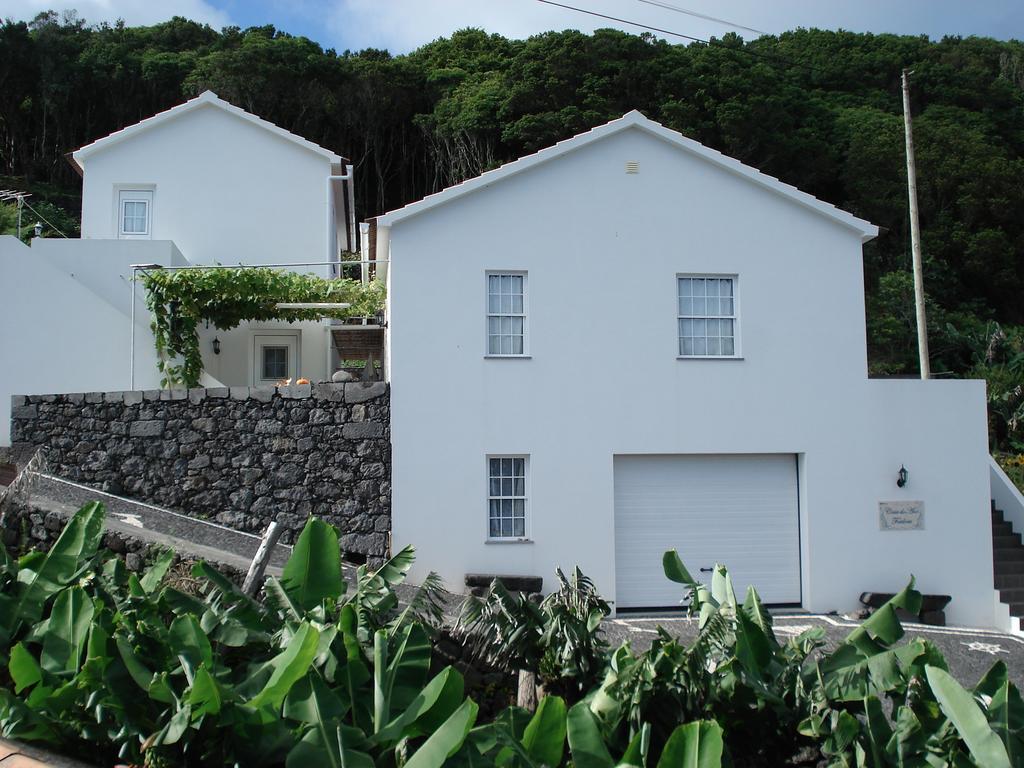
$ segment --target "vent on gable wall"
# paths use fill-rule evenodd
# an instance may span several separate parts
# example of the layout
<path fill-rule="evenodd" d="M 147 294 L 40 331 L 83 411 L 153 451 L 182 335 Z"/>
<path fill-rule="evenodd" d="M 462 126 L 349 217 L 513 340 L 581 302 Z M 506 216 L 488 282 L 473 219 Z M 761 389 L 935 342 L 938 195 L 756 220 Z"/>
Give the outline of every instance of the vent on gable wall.
<path fill-rule="evenodd" d="M 637 174 L 639 171 L 639 163 L 636 161 L 626 161 L 625 166 L 625 172 L 628 174 Z"/>

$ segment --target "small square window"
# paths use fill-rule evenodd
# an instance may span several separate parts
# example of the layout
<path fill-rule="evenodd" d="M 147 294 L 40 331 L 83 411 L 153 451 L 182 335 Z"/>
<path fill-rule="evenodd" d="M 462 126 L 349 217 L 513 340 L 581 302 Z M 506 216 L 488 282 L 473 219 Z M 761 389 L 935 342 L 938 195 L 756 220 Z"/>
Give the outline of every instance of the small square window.
<path fill-rule="evenodd" d="M 525 456 L 513 456 L 488 459 L 488 537 L 492 539 L 524 539 L 526 535 L 526 481 L 527 461 Z"/>
<path fill-rule="evenodd" d="M 288 356 L 289 350 L 287 346 L 262 346 L 262 378 L 266 380 L 282 380 L 288 378 Z"/>
<path fill-rule="evenodd" d="M 121 190 L 118 195 L 118 236 L 122 238 L 148 238 L 151 234 L 151 221 L 153 192 L 149 190 Z"/>
<path fill-rule="evenodd" d="M 678 355 L 684 357 L 735 357 L 737 353 L 736 276 L 687 276 L 677 278 L 677 316 L 679 347 Z"/>

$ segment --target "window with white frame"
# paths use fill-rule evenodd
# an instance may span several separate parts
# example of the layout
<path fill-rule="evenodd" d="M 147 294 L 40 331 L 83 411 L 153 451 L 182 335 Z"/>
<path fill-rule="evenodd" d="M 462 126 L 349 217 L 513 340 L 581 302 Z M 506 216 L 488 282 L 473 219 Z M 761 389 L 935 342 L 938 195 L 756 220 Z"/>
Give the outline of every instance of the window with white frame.
<path fill-rule="evenodd" d="M 678 296 L 678 317 L 679 355 L 683 357 L 728 357 L 737 355 L 737 301 L 736 290 L 737 278 L 733 276 L 679 276 L 677 280 Z"/>
<path fill-rule="evenodd" d="M 493 272 L 487 274 L 487 356 L 526 356 L 526 273 L 503 273 Z"/>
<path fill-rule="evenodd" d="M 489 488 L 488 503 L 488 537 L 492 539 L 522 539 L 526 537 L 526 482 L 527 460 L 526 456 L 513 456 L 509 457 L 492 457 L 488 459 Z"/>
<path fill-rule="evenodd" d="M 118 233 L 120 238 L 147 238 L 151 236 L 151 217 L 153 193 L 151 190 L 120 190 L 118 197 Z"/>

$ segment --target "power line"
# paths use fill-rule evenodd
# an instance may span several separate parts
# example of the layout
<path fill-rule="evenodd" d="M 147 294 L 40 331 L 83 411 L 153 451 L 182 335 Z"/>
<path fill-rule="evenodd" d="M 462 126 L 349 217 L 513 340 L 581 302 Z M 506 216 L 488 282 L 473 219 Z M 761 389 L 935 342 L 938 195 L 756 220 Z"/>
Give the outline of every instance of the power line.
<path fill-rule="evenodd" d="M 604 19 L 695 42 L 712 47 L 723 48 L 727 50 L 744 52 L 753 57 L 797 67 L 813 72 L 815 67 L 774 55 L 761 53 L 753 50 L 746 46 L 736 47 L 725 45 L 706 39 L 684 34 L 670 30 L 641 23 L 558 2 L 554 0 L 538 0 L 538 2 Z"/>
<path fill-rule="evenodd" d="M 619 18 L 593 11 L 564 4 L 550 0 L 538 0 L 538 2 L 590 15 L 608 20 L 641 28 L 673 36 L 692 41 L 710 45 L 708 40 L 687 35 Z"/>
<path fill-rule="evenodd" d="M 659 0 L 638 0 L 638 2 L 676 12 L 738 29 L 748 31 L 760 35 L 770 34 L 767 32 L 712 16 L 678 6 Z"/>

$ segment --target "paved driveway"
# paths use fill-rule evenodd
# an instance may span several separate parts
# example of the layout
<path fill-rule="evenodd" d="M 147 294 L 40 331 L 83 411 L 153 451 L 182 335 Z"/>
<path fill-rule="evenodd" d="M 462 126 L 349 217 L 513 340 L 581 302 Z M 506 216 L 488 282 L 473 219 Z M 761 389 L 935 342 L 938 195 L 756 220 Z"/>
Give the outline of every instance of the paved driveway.
<path fill-rule="evenodd" d="M 929 640 L 939 648 L 945 657 L 953 675 L 965 686 L 973 686 L 996 660 L 1003 660 L 1007 665 L 1011 679 L 1020 688 L 1024 689 L 1024 639 L 1001 632 L 950 627 L 944 628 L 905 623 L 905 640 L 918 637 Z M 647 649 L 655 635 L 655 629 L 659 624 L 671 634 L 685 639 L 693 637 L 697 630 L 697 620 L 668 615 L 655 616 L 630 616 L 607 620 L 605 625 L 606 634 L 613 647 L 628 639 L 635 650 Z M 825 628 L 827 648 L 835 647 L 858 623 L 840 616 L 796 614 L 773 616 L 775 634 L 781 642 L 809 628 L 819 626 Z"/>

